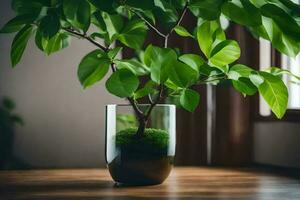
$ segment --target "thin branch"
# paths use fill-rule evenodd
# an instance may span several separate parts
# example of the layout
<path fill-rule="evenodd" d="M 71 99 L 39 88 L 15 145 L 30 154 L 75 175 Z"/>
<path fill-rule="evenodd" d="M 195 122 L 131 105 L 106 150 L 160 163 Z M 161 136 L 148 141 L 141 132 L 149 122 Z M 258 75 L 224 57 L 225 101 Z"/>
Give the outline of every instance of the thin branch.
<path fill-rule="evenodd" d="M 111 69 L 113 73 L 117 70 L 116 69 L 114 65 L 114 63 L 113 63 L 109 66 L 111 66 Z"/>
<path fill-rule="evenodd" d="M 143 113 L 138 107 L 136 103 L 133 98 L 129 97 L 127 97 L 127 99 L 132 106 L 137 116 L 140 120 L 144 119 L 144 115 Z M 110 66 L 111 66 L 112 73 L 116 72 L 116 69 L 113 62 Z"/>
<path fill-rule="evenodd" d="M 186 3 L 181 14 L 174 27 L 170 30 L 168 34 L 164 35 L 165 34 L 161 35 L 164 37 L 164 47 L 167 48 L 168 46 L 168 40 L 170 35 L 174 30 L 176 26 L 180 25 L 184 17 L 188 7 L 188 2 L 186 2 Z M 158 86 L 160 87 L 159 91 L 159 94 L 157 98 L 156 98 L 154 102 L 153 101 L 149 101 L 151 102 L 150 107 L 145 116 L 145 120 L 147 121 L 154 107 L 158 104 L 162 97 L 163 90 L 163 86 L 162 84 Z M 154 28 L 156 29 L 155 26 Z"/>
<path fill-rule="evenodd" d="M 65 28 L 62 29 L 70 33 L 85 39 L 87 40 L 101 49 L 106 52 L 109 50 L 109 47 L 105 47 L 100 44 L 96 41 L 91 38 L 91 37 L 81 33 L 75 31 L 71 29 Z M 128 100 L 132 106 L 139 120 L 145 120 L 145 118 L 144 114 L 139 108 L 137 105 L 137 104 L 133 98 L 129 97 L 128 96 Z M 116 69 L 113 62 L 111 65 L 112 73 L 116 72 Z"/>
<path fill-rule="evenodd" d="M 150 94 L 148 94 L 148 99 L 151 104 L 153 104 L 154 103 Z"/>
<path fill-rule="evenodd" d="M 175 25 L 166 36 L 168 36 L 174 31 L 175 27 L 180 25 L 187 11 L 188 7 L 188 3 L 187 1 L 180 16 L 177 21 Z"/>
<path fill-rule="evenodd" d="M 208 79 L 198 81 L 197 84 L 204 84 L 215 81 L 220 80 L 222 80 L 226 78 L 228 76 L 221 76 L 223 77 L 218 77 L 214 79 L 209 80 L 209 78 L 212 78 L 210 77 L 206 78 Z"/>
<path fill-rule="evenodd" d="M 147 112 L 145 116 L 145 119 L 148 120 L 148 118 L 149 118 L 152 111 L 154 107 L 158 104 L 161 99 L 163 91 L 163 87 L 164 86 L 160 85 L 159 93 L 157 97 L 154 102 L 153 101 L 150 105 L 150 107 Z"/>
<path fill-rule="evenodd" d="M 147 24 L 149 28 L 153 30 L 160 36 L 164 38 L 164 46 L 166 49 L 168 45 L 168 41 L 169 35 L 170 34 L 172 30 L 166 35 L 164 34 L 153 25 L 140 14 L 133 9 L 129 8 L 130 11 L 136 15 Z M 158 97 L 157 97 L 154 102 L 150 96 L 148 96 L 150 104 L 150 107 L 146 114 L 145 113 L 144 119 L 147 121 L 152 111 L 152 110 L 155 106 L 160 101 L 163 89 L 163 87 L 164 86 L 160 85 L 160 88 Z M 179 17 L 182 18 L 183 18 L 183 16 Z M 180 22 L 182 20 L 181 18 Z M 176 25 L 178 23 L 177 21 Z M 184 13 L 186 12 L 185 10 Z M 172 28 L 173 29 L 176 27 Z"/>
<path fill-rule="evenodd" d="M 138 118 L 138 120 L 142 121 L 146 119 L 145 118 L 144 114 L 139 108 L 137 104 L 134 100 L 133 98 L 129 97 L 127 97 L 127 99 L 132 106 Z"/>
<path fill-rule="evenodd" d="M 175 27 L 180 25 L 187 11 L 188 6 L 188 2 L 186 2 L 186 3 L 181 14 L 176 23 L 174 27 L 170 30 L 168 34 L 165 35 L 164 46 L 166 49 L 168 46 L 168 41 L 170 34 L 174 31 Z"/>
<path fill-rule="evenodd" d="M 140 121 L 147 122 L 153 109 L 159 102 L 162 98 L 163 90 L 164 86 L 163 85 L 159 85 L 159 93 L 157 97 L 154 101 L 149 96 L 150 106 L 148 110 L 144 115 L 144 112 L 140 110 L 138 106 L 136 101 L 131 97 L 127 98 L 130 103 L 132 106 L 137 116 Z M 180 25 L 183 19 L 188 7 L 188 2 L 187 2 L 181 14 L 174 27 L 170 30 L 168 34 L 164 34 L 153 25 L 141 15 L 141 14 L 130 8 L 129 9 L 132 13 L 136 14 L 139 18 L 145 22 L 149 28 L 153 30 L 160 36 L 164 38 L 164 45 L 166 49 L 168 46 L 168 42 L 169 36 L 174 30 L 176 26 Z M 103 50 L 108 52 L 109 47 L 105 47 L 100 44 L 88 36 L 84 34 L 79 33 L 69 29 L 64 29 L 67 31 L 78 36 L 82 37 L 86 39 Z M 111 65 L 112 72 L 114 73 L 116 70 L 113 63 Z"/>
<path fill-rule="evenodd" d="M 89 41 L 90 42 L 104 51 L 106 52 L 110 49 L 107 47 L 105 47 L 96 41 L 94 40 L 89 36 L 88 36 L 85 34 L 80 33 L 69 28 L 64 28 L 62 29 L 70 33 L 85 39 Z"/>
<path fill-rule="evenodd" d="M 165 37 L 164 44 L 164 48 L 167 48 L 168 47 L 168 43 L 169 35 Z"/>
<path fill-rule="evenodd" d="M 164 38 L 167 36 L 164 34 L 153 25 L 139 13 L 134 10 L 135 9 L 129 8 L 130 11 L 135 14 L 148 25 L 148 27 L 155 31 L 158 35 Z"/>
<path fill-rule="evenodd" d="M 170 30 L 168 34 L 164 36 L 164 47 L 167 48 L 168 46 L 168 40 L 170 35 L 174 30 L 176 26 L 180 25 L 180 24 L 182 21 L 187 11 L 188 6 L 188 2 L 186 2 L 186 3 L 181 14 L 176 23 L 174 27 Z M 146 121 L 149 117 L 152 111 L 152 110 L 161 99 L 162 97 L 163 89 L 163 85 L 160 85 L 159 95 L 158 96 L 154 102 L 151 102 L 150 107 L 145 117 L 146 119 Z"/>

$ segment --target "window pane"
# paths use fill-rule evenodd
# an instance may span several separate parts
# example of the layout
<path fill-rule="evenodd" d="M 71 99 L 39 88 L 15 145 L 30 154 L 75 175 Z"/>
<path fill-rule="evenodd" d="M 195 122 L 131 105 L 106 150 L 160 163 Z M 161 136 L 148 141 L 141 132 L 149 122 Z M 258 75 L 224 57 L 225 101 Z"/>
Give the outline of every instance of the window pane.
<path fill-rule="evenodd" d="M 259 65 L 260 70 L 264 70 L 270 67 L 271 65 L 271 46 L 270 42 L 264 39 L 260 38 L 260 55 L 259 59 L 260 67 Z M 260 94 L 259 103 L 259 114 L 262 116 L 269 116 L 271 115 L 271 111 L 268 105 L 265 101 L 261 95 Z"/>
<path fill-rule="evenodd" d="M 299 80 L 293 77 L 285 75 L 284 78 L 284 80 L 288 87 L 289 93 L 289 101 L 288 108 L 291 109 L 300 109 L 300 89 Z M 294 74 L 299 75 L 300 75 L 300 55 L 299 55 L 295 58 L 291 58 L 284 55 L 282 55 L 282 68 L 289 70 Z M 298 81 L 298 85 L 297 83 Z"/>

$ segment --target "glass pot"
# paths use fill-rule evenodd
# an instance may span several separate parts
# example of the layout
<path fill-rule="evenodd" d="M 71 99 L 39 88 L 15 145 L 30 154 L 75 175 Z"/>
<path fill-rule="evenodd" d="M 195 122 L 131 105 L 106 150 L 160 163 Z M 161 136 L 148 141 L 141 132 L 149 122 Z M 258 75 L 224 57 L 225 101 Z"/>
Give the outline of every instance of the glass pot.
<path fill-rule="evenodd" d="M 176 109 L 174 105 L 158 105 L 154 107 L 149 118 L 146 128 L 142 136 L 137 137 L 136 135 L 139 124 L 131 105 L 106 105 L 106 162 L 110 173 L 114 181 L 118 183 L 132 185 L 150 185 L 162 183 L 168 176 L 172 168 L 175 154 L 176 138 Z M 139 108 L 144 111 L 148 109 L 150 105 L 139 105 Z"/>

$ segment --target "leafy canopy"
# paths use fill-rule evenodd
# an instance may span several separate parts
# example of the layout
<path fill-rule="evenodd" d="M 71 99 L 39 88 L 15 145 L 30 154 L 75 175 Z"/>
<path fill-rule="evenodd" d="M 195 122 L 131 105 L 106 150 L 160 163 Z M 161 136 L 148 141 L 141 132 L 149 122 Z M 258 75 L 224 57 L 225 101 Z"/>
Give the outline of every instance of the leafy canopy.
<path fill-rule="evenodd" d="M 225 16 L 228 20 L 246 27 L 256 38 L 260 37 L 270 41 L 277 50 L 289 56 L 296 56 L 300 50 L 300 6 L 289 0 L 176 0 L 149 0 L 145 1 L 127 0 L 12 0 L 12 9 L 16 12 L 16 16 L 4 25 L 0 33 L 16 33 L 11 49 L 11 61 L 13 68 L 20 62 L 30 37 L 34 36 L 37 47 L 48 55 L 59 51 L 69 46 L 71 37 L 81 38 L 95 45 L 96 49 L 85 56 L 80 63 L 78 69 L 78 78 L 84 88 L 89 87 L 100 81 L 112 70 L 106 82 L 106 89 L 112 94 L 122 98 L 128 98 L 134 107 L 140 98 L 149 97 L 149 101 L 152 107 L 166 96 L 177 99 L 179 104 L 188 111 L 194 111 L 197 107 L 201 97 L 192 87 L 198 84 L 217 84 L 225 80 L 229 80 L 235 89 L 245 95 L 253 95 L 258 91 L 264 98 L 278 118 L 282 118 L 287 108 L 288 94 L 287 89 L 281 79 L 281 74 L 295 75 L 286 70 L 282 70 L 274 67 L 267 71 L 261 72 L 241 64 L 236 64 L 241 54 L 241 49 L 236 41 L 227 39 L 219 20 Z M 168 39 L 171 34 L 175 34 L 192 39 L 198 44 L 202 54 L 183 54 L 177 49 L 168 48 Z M 191 29 L 181 22 L 187 11 L 192 13 L 198 20 L 197 26 Z M 145 46 L 145 40 L 150 29 L 159 38 L 165 42 L 159 46 L 151 44 Z M 121 59 L 119 55 L 123 47 L 132 49 L 136 55 L 131 58 Z M 140 81 L 140 77 L 146 77 L 147 82 Z"/>

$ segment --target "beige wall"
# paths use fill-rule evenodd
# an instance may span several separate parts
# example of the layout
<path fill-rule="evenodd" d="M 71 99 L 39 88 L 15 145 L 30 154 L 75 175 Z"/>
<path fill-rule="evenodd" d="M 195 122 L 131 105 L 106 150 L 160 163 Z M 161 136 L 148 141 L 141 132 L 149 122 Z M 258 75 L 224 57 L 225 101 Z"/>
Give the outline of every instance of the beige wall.
<path fill-rule="evenodd" d="M 104 114 L 105 104 L 122 102 L 121 100 L 108 94 L 105 90 L 104 81 L 97 85 L 87 90 L 82 89 L 77 78 L 77 66 L 83 56 L 95 48 L 82 40 L 73 39 L 71 46 L 63 51 L 48 57 L 36 48 L 32 39 L 28 46 L 21 62 L 15 69 L 11 69 L 10 65 L 9 54 L 10 47 L 12 40 L 12 35 L 0 35 L 0 96 L 5 95 L 11 97 L 16 101 L 17 107 L 17 111 L 24 119 L 26 126 L 17 128 L 14 153 L 19 157 L 34 166 L 41 167 L 92 167 L 105 166 L 104 155 L 104 136 L 105 118 Z M 0 10 L 0 27 L 13 16 L 10 6 L 10 0 L 2 0 Z"/>

